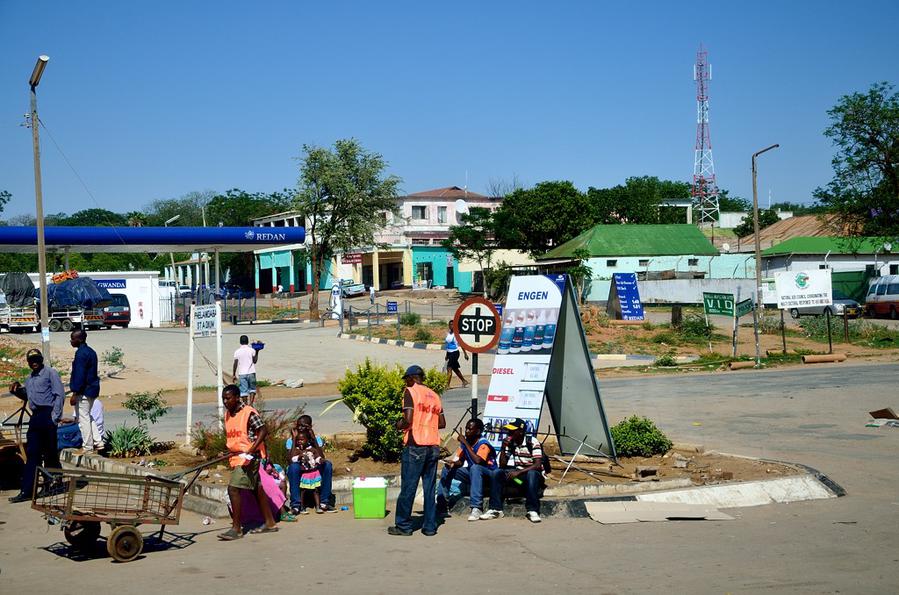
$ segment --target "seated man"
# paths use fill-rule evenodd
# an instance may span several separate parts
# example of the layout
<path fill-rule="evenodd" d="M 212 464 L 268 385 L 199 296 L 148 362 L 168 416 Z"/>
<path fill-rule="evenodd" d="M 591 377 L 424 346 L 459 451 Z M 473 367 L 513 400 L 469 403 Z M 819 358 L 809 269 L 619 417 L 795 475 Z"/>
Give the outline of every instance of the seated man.
<path fill-rule="evenodd" d="M 318 470 L 321 476 L 320 495 L 320 504 L 315 513 L 338 512 L 331 501 L 332 497 L 332 488 L 333 466 L 330 461 L 322 457 Z M 300 489 L 300 480 L 302 473 L 301 465 L 297 462 L 290 461 L 287 473 L 290 487 L 291 511 L 294 515 L 303 512 L 302 497 Z M 308 415 L 302 415 L 297 420 L 296 425 L 285 445 L 289 453 L 293 447 L 294 441 L 294 435 L 301 433 L 308 435 L 311 443 L 323 447 L 323 441 L 315 435 L 312 425 L 312 418 Z"/>
<path fill-rule="evenodd" d="M 542 520 L 539 515 L 540 503 L 540 489 L 543 482 L 542 465 L 542 447 L 539 441 L 526 433 L 526 424 L 520 417 L 502 427 L 509 433 L 502 443 L 499 459 L 498 482 L 503 491 L 508 482 L 512 481 L 519 485 L 523 484 L 525 489 L 527 517 L 532 523 L 538 523 Z M 495 507 L 491 492 L 491 508 L 479 518 L 486 520 L 503 517 L 501 496 L 496 502 Z"/>
<path fill-rule="evenodd" d="M 482 437 L 484 425 L 481 419 L 473 419 L 466 424 L 464 434 L 457 432 L 460 446 L 455 455 L 453 461 L 445 466 L 438 484 L 437 497 L 437 513 L 443 516 L 449 516 L 448 507 L 448 497 L 451 484 L 454 479 L 459 480 L 462 485 L 462 492 L 470 491 L 470 500 L 471 512 L 468 521 L 478 521 L 482 516 L 483 488 L 485 477 L 490 483 L 490 509 L 501 509 L 501 487 L 498 483 L 495 451 L 488 441 Z"/>

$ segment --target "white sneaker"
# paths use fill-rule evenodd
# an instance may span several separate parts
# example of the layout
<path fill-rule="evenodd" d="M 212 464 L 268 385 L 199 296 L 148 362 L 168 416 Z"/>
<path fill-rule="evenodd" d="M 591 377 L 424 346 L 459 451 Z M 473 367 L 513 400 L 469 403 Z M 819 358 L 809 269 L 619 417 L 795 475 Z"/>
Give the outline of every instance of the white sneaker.
<path fill-rule="evenodd" d="M 540 523 L 542 520 L 538 513 L 535 511 L 529 511 L 526 516 L 529 521 L 533 523 Z"/>
<path fill-rule="evenodd" d="M 482 520 L 489 520 L 496 519 L 504 517 L 504 512 L 499 510 L 490 509 L 479 517 Z"/>
<path fill-rule="evenodd" d="M 470 514 L 468 518 L 468 521 L 476 521 L 480 520 L 481 517 L 482 519 L 482 511 L 478 508 L 472 508 Z"/>

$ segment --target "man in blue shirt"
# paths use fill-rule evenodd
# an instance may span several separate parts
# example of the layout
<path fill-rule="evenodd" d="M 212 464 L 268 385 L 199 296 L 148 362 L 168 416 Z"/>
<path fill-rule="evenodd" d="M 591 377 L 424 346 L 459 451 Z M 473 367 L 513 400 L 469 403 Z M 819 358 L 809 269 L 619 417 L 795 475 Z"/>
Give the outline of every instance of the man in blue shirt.
<path fill-rule="evenodd" d="M 31 500 L 36 470 L 39 464 L 49 468 L 60 468 L 57 444 L 56 428 L 62 414 L 64 398 L 64 389 L 58 372 L 52 368 L 45 366 L 42 353 L 36 349 L 30 349 L 26 355 L 27 362 L 32 371 L 30 375 L 25 381 L 24 387 L 18 382 L 14 382 L 9 386 L 10 393 L 23 400 L 27 400 L 31 410 L 31 415 L 26 436 L 26 453 L 27 459 L 23 473 L 20 493 L 8 499 L 13 503 Z"/>
<path fill-rule="evenodd" d="M 70 336 L 70 345 L 76 349 L 75 357 L 73 361 L 70 380 L 70 389 L 72 393 L 70 404 L 76 408 L 76 417 L 82 437 L 84 453 L 95 452 L 103 448 L 103 444 L 95 444 L 94 435 L 99 433 L 96 430 L 96 422 L 92 420 L 91 411 L 95 399 L 99 396 L 100 388 L 100 382 L 98 374 L 98 360 L 96 352 L 86 344 L 87 334 L 83 329 L 73 330 Z"/>

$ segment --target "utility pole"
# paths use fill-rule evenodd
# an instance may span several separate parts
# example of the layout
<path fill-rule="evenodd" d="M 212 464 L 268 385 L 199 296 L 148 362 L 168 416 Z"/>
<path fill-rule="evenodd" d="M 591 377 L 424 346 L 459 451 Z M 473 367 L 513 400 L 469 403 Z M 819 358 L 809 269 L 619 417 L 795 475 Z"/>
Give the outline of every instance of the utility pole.
<path fill-rule="evenodd" d="M 761 257 L 759 230 L 759 214 L 757 188 L 757 169 L 756 160 L 758 156 L 768 151 L 779 147 L 779 144 L 774 144 L 763 149 L 753 154 L 751 160 L 752 185 L 753 199 L 753 220 L 755 252 L 756 284 L 755 323 L 756 355 L 756 367 L 760 367 L 760 347 L 758 325 L 759 313 L 762 306 L 762 280 Z"/>
<path fill-rule="evenodd" d="M 46 254 L 42 197 L 42 181 L 40 159 L 39 132 L 39 122 L 37 106 L 36 90 L 49 59 L 46 55 L 39 56 L 29 81 L 30 89 L 30 99 L 35 188 L 36 222 L 38 256 L 41 336 L 42 352 L 47 363 L 51 364 L 50 353 L 49 318 L 48 305 Z"/>

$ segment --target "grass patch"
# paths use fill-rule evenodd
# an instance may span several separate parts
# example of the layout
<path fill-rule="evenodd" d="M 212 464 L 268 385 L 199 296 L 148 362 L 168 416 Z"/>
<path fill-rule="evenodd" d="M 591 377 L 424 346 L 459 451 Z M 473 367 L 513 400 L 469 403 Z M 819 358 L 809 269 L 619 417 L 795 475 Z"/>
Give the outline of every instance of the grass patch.
<path fill-rule="evenodd" d="M 899 332 L 878 324 L 862 319 L 848 321 L 849 343 L 857 345 L 883 349 L 896 348 L 899 344 Z M 799 323 L 803 336 L 815 341 L 824 343 L 828 342 L 827 331 L 827 320 L 825 316 L 802 318 Z M 844 338 L 844 327 L 842 319 L 832 317 L 830 322 L 833 342 L 842 342 Z"/>

